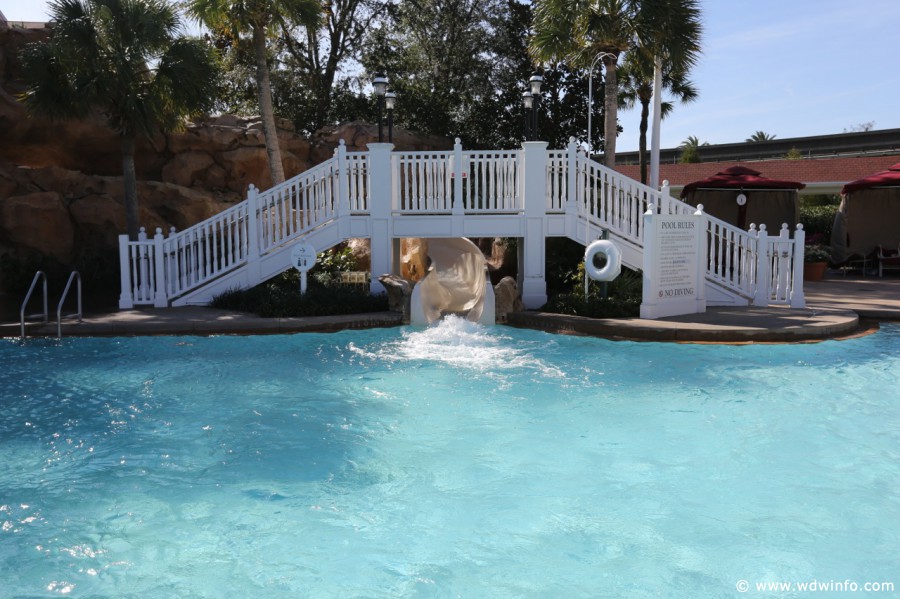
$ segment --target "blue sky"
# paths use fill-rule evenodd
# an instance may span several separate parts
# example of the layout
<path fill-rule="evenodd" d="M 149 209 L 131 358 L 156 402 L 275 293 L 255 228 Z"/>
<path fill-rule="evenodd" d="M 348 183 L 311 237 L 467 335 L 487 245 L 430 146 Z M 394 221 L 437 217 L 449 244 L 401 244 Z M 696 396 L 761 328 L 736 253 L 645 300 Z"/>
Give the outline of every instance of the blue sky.
<path fill-rule="evenodd" d="M 874 122 L 874 129 L 900 128 L 900 75 L 896 67 L 900 2 L 892 0 L 701 0 L 705 32 L 702 58 L 691 76 L 701 95 L 694 103 L 677 107 L 661 128 L 661 147 L 675 147 L 690 135 L 710 143 L 741 142 L 758 130 L 782 138 L 841 133 L 863 123 Z M 9 20 L 45 20 L 46 0 L 4 0 L 0 8 Z M 638 109 L 620 112 L 620 122 L 624 130 L 618 140 L 618 151 L 629 151 L 638 149 Z M 603 123 L 594 123 L 596 136 Z"/>

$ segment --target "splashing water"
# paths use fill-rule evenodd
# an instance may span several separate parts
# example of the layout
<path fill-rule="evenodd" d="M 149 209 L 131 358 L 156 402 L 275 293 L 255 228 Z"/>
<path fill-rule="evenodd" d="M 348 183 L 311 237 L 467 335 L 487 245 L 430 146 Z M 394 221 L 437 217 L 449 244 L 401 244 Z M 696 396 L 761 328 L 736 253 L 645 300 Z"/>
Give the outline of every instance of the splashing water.
<path fill-rule="evenodd" d="M 374 348 L 362 348 L 351 342 L 350 349 L 359 355 L 379 360 L 403 362 L 430 362 L 478 372 L 489 372 L 520 369 L 537 371 L 545 376 L 562 378 L 566 375 L 559 369 L 545 362 L 534 354 L 533 350 L 548 350 L 547 344 L 529 343 L 513 344 L 511 336 L 504 334 L 504 328 L 484 326 L 454 315 L 450 315 L 426 328 L 405 329 L 400 340 L 387 342 Z"/>

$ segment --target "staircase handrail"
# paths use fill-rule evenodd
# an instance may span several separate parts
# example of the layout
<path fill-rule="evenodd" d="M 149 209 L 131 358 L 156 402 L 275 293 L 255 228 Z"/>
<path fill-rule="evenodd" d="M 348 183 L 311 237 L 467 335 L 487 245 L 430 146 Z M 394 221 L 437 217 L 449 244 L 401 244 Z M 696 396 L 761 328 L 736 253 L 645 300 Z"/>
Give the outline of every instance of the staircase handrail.
<path fill-rule="evenodd" d="M 47 287 L 47 276 L 43 271 L 37 270 L 25 298 L 21 306 L 20 313 L 20 340 L 24 342 L 25 336 L 25 313 L 28 303 L 35 288 L 39 280 L 43 278 L 43 322 L 47 322 L 48 318 Z"/>
<path fill-rule="evenodd" d="M 73 280 L 77 281 L 77 312 L 71 315 L 77 317 L 80 324 L 83 316 L 82 305 L 82 280 L 79 271 L 73 270 L 70 275 L 60 299 L 57 308 L 57 338 L 61 340 L 61 331 L 62 309 L 72 284 Z"/>
<path fill-rule="evenodd" d="M 340 202 L 339 187 L 341 174 L 337 158 L 333 157 L 257 195 L 255 208 L 259 230 L 259 254 L 263 255 L 300 237 L 309 231 L 333 219 L 338 215 Z M 321 183 L 326 187 L 321 203 L 305 204 L 297 197 Z"/>
<path fill-rule="evenodd" d="M 643 248 L 643 214 L 651 203 L 659 213 L 675 215 L 692 214 L 697 208 L 681 200 L 670 196 L 667 183 L 660 191 L 630 179 L 617 171 L 590 159 L 579 152 L 576 162 L 578 170 L 578 205 L 582 215 L 595 225 Z M 705 267 L 706 279 L 749 299 L 756 295 L 756 278 L 750 265 L 755 263 L 757 253 L 756 230 L 746 231 L 713 216 L 705 214 L 708 235 L 707 256 Z M 627 191 L 624 198 L 614 198 L 615 202 L 597 211 L 598 198 L 602 200 L 602 196 L 591 198 L 586 197 L 591 179 L 596 179 L 599 175 L 602 179 L 601 184 Z M 589 203 L 593 209 L 588 210 Z"/>

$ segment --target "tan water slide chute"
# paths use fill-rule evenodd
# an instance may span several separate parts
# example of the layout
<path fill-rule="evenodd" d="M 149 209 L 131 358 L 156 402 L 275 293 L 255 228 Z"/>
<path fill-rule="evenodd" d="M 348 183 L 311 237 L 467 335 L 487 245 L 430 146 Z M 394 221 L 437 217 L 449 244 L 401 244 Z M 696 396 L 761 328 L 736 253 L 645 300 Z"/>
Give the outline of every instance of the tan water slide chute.
<path fill-rule="evenodd" d="M 424 326 L 438 320 L 445 314 L 458 314 L 473 322 L 491 325 L 495 323 L 494 290 L 487 277 L 485 257 L 479 248 L 467 238 L 427 239 L 427 254 L 430 260 L 429 272 L 413 288 L 410 305 L 410 321 L 412 325 Z"/>

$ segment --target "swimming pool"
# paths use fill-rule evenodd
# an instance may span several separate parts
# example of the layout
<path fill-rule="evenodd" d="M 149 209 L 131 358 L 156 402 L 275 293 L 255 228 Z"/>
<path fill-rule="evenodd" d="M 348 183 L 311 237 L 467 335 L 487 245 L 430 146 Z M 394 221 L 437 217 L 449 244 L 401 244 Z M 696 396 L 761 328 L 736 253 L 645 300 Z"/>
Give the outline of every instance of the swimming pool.
<path fill-rule="evenodd" d="M 900 536 L 900 327 L 893 324 L 866 338 L 804 345 L 716 346 L 618 342 L 499 327 L 485 328 L 453 319 L 427 330 L 405 328 L 257 337 L 153 337 L 0 343 L 0 567 L 3 596 L 180 597 L 732 597 L 739 581 L 891 581 L 895 583 Z"/>

